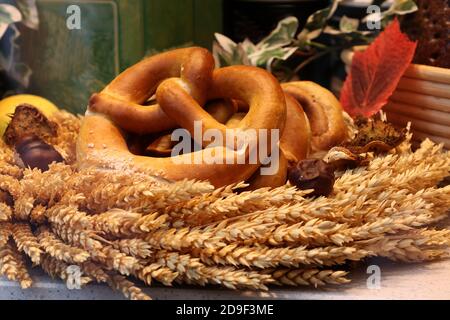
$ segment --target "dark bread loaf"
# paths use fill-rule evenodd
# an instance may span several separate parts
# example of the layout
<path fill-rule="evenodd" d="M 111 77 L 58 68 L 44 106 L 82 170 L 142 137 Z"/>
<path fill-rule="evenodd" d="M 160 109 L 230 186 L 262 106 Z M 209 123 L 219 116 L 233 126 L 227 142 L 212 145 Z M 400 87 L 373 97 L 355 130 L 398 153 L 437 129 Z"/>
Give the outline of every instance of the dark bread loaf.
<path fill-rule="evenodd" d="M 422 64 L 446 68 L 450 68 L 450 13 L 449 0 L 415 0 L 419 10 L 412 14 L 404 16 L 401 23 L 403 31 L 407 33 L 411 39 L 418 41 L 418 45 L 413 62 L 418 64 Z"/>

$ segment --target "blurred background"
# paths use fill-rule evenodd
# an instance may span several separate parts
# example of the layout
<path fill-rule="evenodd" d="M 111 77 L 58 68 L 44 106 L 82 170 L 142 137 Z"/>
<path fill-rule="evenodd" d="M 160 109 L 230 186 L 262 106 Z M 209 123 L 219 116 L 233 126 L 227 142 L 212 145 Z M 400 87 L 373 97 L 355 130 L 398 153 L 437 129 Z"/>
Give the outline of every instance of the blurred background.
<path fill-rule="evenodd" d="M 281 19 L 294 15 L 298 20 L 298 30 L 302 29 L 308 17 L 313 13 L 330 5 L 330 0 L 118 0 L 0 0 L 0 4 L 8 4 L 20 9 L 22 21 L 8 25 L 0 41 L 0 97 L 23 92 L 44 96 L 60 107 L 79 113 L 84 112 L 89 97 L 92 93 L 100 90 L 121 71 L 148 55 L 174 48 L 195 45 L 211 48 L 214 40 L 214 33 L 221 33 L 237 42 L 248 38 L 255 44 L 269 34 Z M 317 59 L 303 69 L 299 78 L 313 80 L 330 88 L 333 76 L 345 74 L 337 52 Z M 343 1 L 331 22 L 337 24 L 341 15 L 360 18 L 366 14 L 366 6 L 372 1 Z M 78 5 L 80 28 L 71 29 L 67 27 L 68 19 L 78 12 L 68 11 L 70 5 Z M 325 36 L 321 43 L 336 45 Z M 295 59 L 304 59 L 294 55 L 293 64 L 299 64 Z"/>

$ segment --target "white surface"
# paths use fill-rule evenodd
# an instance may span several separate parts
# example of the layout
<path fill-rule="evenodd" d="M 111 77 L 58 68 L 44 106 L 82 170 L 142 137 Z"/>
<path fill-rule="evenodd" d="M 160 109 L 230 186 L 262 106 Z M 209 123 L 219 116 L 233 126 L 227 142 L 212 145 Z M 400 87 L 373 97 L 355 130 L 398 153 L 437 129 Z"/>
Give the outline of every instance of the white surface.
<path fill-rule="evenodd" d="M 156 286 L 144 290 L 154 299 L 180 299 L 184 300 L 197 299 L 219 299 L 230 300 L 247 298 L 252 299 L 441 299 L 450 300 L 450 259 L 426 264 L 396 264 L 376 259 L 371 259 L 364 266 L 353 271 L 350 276 L 353 282 L 347 285 L 328 287 L 324 289 L 316 289 L 307 287 L 291 288 L 273 288 L 268 292 L 233 291 L 211 287 L 204 288 L 192 287 L 175 287 L 171 288 Z M 21 290 L 18 284 L 0 278 L 0 299 L 83 299 L 90 300 L 113 299 L 124 299 L 120 293 L 112 291 L 109 287 L 101 285 L 89 285 L 81 290 L 68 290 L 62 282 L 52 280 L 37 271 L 33 275 L 35 283 L 31 289 Z M 366 266 L 373 264 L 380 266 L 381 272 L 381 289 L 368 289 L 366 284 L 369 274 L 366 273 Z"/>

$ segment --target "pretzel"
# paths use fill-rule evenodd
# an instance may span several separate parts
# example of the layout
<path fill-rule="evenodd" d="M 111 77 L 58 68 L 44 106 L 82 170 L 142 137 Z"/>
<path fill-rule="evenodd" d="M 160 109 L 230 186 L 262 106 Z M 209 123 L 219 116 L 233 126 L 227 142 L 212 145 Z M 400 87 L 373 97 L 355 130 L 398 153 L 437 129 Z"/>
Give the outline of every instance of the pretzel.
<path fill-rule="evenodd" d="M 329 91 L 311 82 L 303 81 L 287 83 L 280 86 L 273 76 L 261 69 L 247 66 L 234 66 L 214 70 L 214 60 L 207 50 L 195 47 L 170 51 L 148 58 L 129 68 L 112 81 L 105 89 L 91 97 L 88 109 L 81 128 L 77 145 L 78 164 L 82 168 L 114 169 L 142 171 L 160 175 L 172 180 L 191 179 L 208 180 L 216 187 L 247 180 L 253 188 L 285 184 L 288 167 L 306 157 L 310 151 L 325 150 L 339 143 L 346 138 L 346 129 L 340 104 Z M 280 129 L 278 168 L 274 175 L 264 176 L 257 171 L 264 159 L 257 159 L 257 163 L 251 163 L 247 160 L 259 141 L 259 136 L 254 137 L 243 154 L 247 158 L 244 164 L 236 163 L 240 151 L 235 145 L 240 133 L 252 128 L 258 132 L 262 129 Z M 180 127 L 186 129 L 197 145 L 204 149 L 170 157 L 174 147 L 169 135 L 171 129 Z M 225 138 L 230 127 L 238 130 L 230 143 L 208 147 L 212 142 L 204 137 L 195 135 L 195 124 L 198 120 L 202 130 L 215 129 Z M 144 154 L 141 147 L 137 148 L 127 146 L 127 132 L 146 138 L 140 144 L 148 141 Z M 211 156 L 222 157 L 222 163 L 211 163 L 204 160 Z M 219 99 L 229 99 L 226 104 L 214 102 L 202 107 L 208 101 L 213 101 Z M 271 136 L 267 135 L 267 144 L 272 146 Z M 158 157 L 144 156 L 145 152 L 158 155 Z M 158 103 L 148 103 L 151 97 Z"/>
<path fill-rule="evenodd" d="M 176 122 L 166 115 L 159 105 L 144 106 L 143 104 L 155 93 L 157 87 L 164 79 L 178 76 L 189 89 L 192 96 L 201 106 L 206 102 L 206 96 L 214 67 L 214 59 L 206 49 L 195 47 L 169 51 L 147 58 L 125 70 L 99 93 L 92 96 L 89 103 L 89 110 L 107 115 L 120 127 L 128 131 L 140 134 L 158 132 L 176 127 Z"/>
<path fill-rule="evenodd" d="M 312 134 L 312 138 L 311 147 L 313 151 L 327 150 L 345 140 L 347 136 L 347 130 L 343 116 L 343 110 L 339 102 L 331 92 L 317 84 L 309 81 L 297 81 L 282 84 L 283 91 L 291 95 L 300 103 L 308 117 Z"/>
<path fill-rule="evenodd" d="M 279 142 L 280 152 L 278 160 L 278 171 L 273 175 L 261 175 L 258 170 L 248 181 L 250 185 L 249 189 L 256 189 L 269 186 L 274 187 L 280 186 L 286 183 L 288 167 L 307 157 L 309 153 L 310 149 L 311 134 L 309 122 L 300 104 L 290 95 L 285 93 L 287 113 L 285 128 Z M 227 123 L 227 125 L 233 125 L 233 122 L 237 120 L 236 117 L 232 117 Z M 242 103 L 239 106 L 240 110 L 246 110 Z M 240 115 L 240 112 L 235 115 Z"/>
<path fill-rule="evenodd" d="M 272 75 L 259 68 L 247 66 L 235 66 L 214 70 L 211 76 L 204 72 L 196 76 L 185 71 L 198 69 L 186 62 L 188 58 L 186 52 L 177 50 L 178 58 L 175 53 L 158 55 L 147 59 L 126 71 L 117 78 L 99 94 L 93 96 L 80 130 L 77 146 L 77 155 L 78 163 L 81 168 L 90 167 L 105 169 L 115 169 L 159 172 L 162 176 L 172 180 L 190 179 L 209 180 L 214 186 L 222 186 L 248 179 L 260 166 L 261 158 L 255 164 L 248 161 L 243 164 L 237 164 L 238 152 L 224 146 L 218 146 L 194 152 L 167 158 L 146 157 L 133 154 L 129 151 L 122 128 L 136 133 L 161 131 L 170 125 L 158 122 L 165 117 L 171 120 L 170 126 L 178 125 L 186 129 L 194 136 L 194 121 L 201 121 L 203 130 L 209 129 L 226 130 L 226 126 L 218 122 L 200 106 L 202 101 L 224 98 L 238 99 L 249 105 L 249 111 L 237 127 L 242 131 L 249 129 L 283 129 L 286 118 L 286 102 L 280 86 Z M 160 106 L 151 106 L 151 111 L 147 112 L 139 103 L 147 99 L 152 93 L 156 84 L 161 81 L 156 90 L 156 99 Z M 195 157 L 203 159 L 210 155 L 224 154 L 223 163 L 207 163 L 195 164 Z M 211 58 L 206 53 L 204 58 L 197 51 L 189 51 L 198 53 L 197 58 L 188 60 L 196 66 L 210 65 L 199 60 L 205 58 L 208 62 Z M 146 74 L 155 71 L 157 62 L 164 63 L 171 71 L 159 69 L 162 74 L 156 75 Z M 166 63 L 162 57 L 170 57 L 175 66 Z M 194 79 L 202 79 L 198 85 L 192 85 Z M 182 75 L 178 78 L 163 79 L 178 74 Z M 201 145 L 206 146 L 208 141 L 198 141 Z M 245 157 L 249 155 L 252 150 L 247 150 Z M 115 95 L 114 99 L 110 99 L 112 91 Z M 103 104 L 105 95 L 108 101 Z M 144 113 L 147 118 L 141 118 Z"/>
<path fill-rule="evenodd" d="M 210 101 L 205 105 L 205 110 L 215 119 L 219 122 L 223 124 L 227 122 L 233 115 L 237 110 L 237 103 L 230 99 L 222 99 L 218 100 Z M 170 156 L 172 152 L 173 148 L 177 143 L 171 139 L 171 133 L 166 133 L 157 137 L 146 147 L 145 152 L 150 155 L 159 156 Z"/>

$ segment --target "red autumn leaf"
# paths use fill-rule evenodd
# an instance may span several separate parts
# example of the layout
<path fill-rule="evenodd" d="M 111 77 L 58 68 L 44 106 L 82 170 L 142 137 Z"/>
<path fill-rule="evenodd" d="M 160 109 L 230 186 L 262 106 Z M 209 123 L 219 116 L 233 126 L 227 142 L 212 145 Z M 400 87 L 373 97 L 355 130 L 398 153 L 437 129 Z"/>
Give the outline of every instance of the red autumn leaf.
<path fill-rule="evenodd" d="M 345 81 L 340 98 L 341 103 L 345 111 L 354 117 L 359 115 L 369 117 L 377 113 L 385 104 L 396 88 L 400 79 L 413 59 L 414 53 L 418 42 L 410 41 L 407 35 L 401 32 L 399 23 L 396 18 L 375 40 L 365 51 L 355 53 L 352 61 L 351 70 Z"/>

